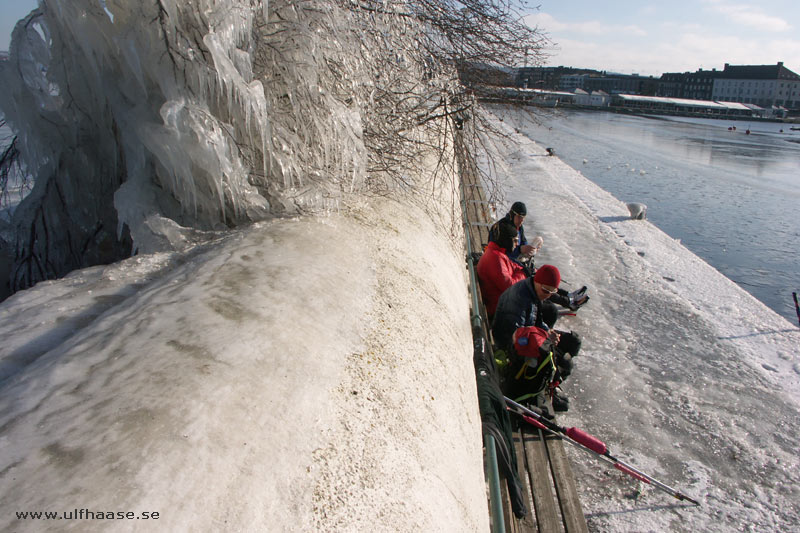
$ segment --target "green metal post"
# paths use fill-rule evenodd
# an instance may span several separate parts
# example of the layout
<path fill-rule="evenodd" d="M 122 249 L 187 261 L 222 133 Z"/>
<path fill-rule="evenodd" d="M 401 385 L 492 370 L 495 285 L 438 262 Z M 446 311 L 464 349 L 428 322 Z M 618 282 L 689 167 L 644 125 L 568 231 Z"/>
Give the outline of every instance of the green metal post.
<path fill-rule="evenodd" d="M 497 457 L 496 453 L 495 440 L 492 435 L 486 434 L 484 440 L 487 456 L 487 460 L 489 467 L 489 471 L 488 475 L 489 479 L 492 533 L 505 533 L 505 527 L 500 488 L 500 481 L 499 472 L 497 466 Z"/>

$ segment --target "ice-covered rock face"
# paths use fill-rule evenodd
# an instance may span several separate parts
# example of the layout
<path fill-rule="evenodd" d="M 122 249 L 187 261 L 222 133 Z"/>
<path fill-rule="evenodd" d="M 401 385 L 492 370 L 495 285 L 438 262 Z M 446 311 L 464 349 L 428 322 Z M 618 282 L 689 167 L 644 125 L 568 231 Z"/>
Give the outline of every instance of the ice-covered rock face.
<path fill-rule="evenodd" d="M 169 0 L 147 3 L 47 0 L 40 14 L 32 16 L 17 29 L 12 63 L 21 66 L 16 94 L 3 107 L 12 107 L 8 121 L 29 131 L 23 147 L 38 180 L 45 166 L 57 165 L 67 151 L 80 151 L 84 160 L 80 181 L 91 183 L 108 179 L 96 175 L 106 161 L 119 168 L 128 193 L 115 198 L 124 222 L 134 229 L 147 213 L 143 205 L 152 204 L 151 186 L 168 191 L 179 206 L 151 206 L 155 210 L 189 225 L 215 226 L 260 218 L 273 207 L 270 201 L 279 191 L 306 186 L 307 164 L 363 179 L 363 150 L 358 109 L 347 109 L 332 97 L 311 102 L 310 91 L 326 95 L 321 79 L 314 62 L 334 59 L 322 43 L 331 36 L 301 25 L 300 12 L 293 24 L 265 22 L 266 5 L 259 2 L 176 2 Z M 306 111 L 305 121 L 272 115 L 288 112 L 281 99 Z M 294 49 L 279 57 L 262 50 L 284 49 L 287 35 Z M 49 121 L 31 126 L 43 111 L 50 111 Z M 260 79 L 254 78 L 254 58 L 259 57 Z M 350 72 L 341 72 L 342 77 L 356 82 Z M 317 147 L 307 143 L 315 132 Z M 262 80 L 277 85 L 265 89 Z M 271 32 L 271 26 L 280 26 L 281 32 Z M 328 117 L 318 111 L 325 107 Z"/>
<path fill-rule="evenodd" d="M 386 131 L 406 128 L 400 120 L 390 126 L 384 118 L 405 111 L 385 96 L 394 91 L 418 106 L 444 92 L 446 83 L 436 80 L 434 63 L 425 64 L 425 84 L 419 59 L 410 58 L 395 44 L 413 42 L 413 23 L 323 1 L 304 3 L 252 0 L 220 0 L 132 2 L 120 0 L 42 0 L 40 8 L 19 23 L 12 36 L 11 55 L 0 71 L 6 87 L 0 98 L 0 107 L 16 132 L 24 163 L 36 182 L 33 191 L 15 212 L 16 243 L 0 243 L 13 262 L 11 288 L 21 288 L 79 267 L 117 260 L 131 253 L 158 250 L 177 240 L 159 235 L 153 228 L 176 226 L 157 222 L 166 217 L 181 227 L 204 230 L 224 229 L 285 212 L 336 208 L 338 195 L 364 188 L 369 165 L 394 148 Z M 422 140 L 406 133 L 405 140 L 411 143 Z"/>

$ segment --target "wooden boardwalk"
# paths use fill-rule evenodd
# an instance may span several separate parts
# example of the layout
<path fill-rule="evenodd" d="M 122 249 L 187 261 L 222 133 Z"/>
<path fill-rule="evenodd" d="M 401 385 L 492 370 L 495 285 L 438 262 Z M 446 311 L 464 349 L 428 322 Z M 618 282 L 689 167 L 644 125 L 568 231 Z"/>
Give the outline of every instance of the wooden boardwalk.
<path fill-rule="evenodd" d="M 534 510 L 521 520 L 515 518 L 512 512 L 507 494 L 504 499 L 504 516 L 507 532 L 588 532 L 588 528 L 577 493 L 574 477 L 565 453 L 562 439 L 537 429 L 528 426 L 514 432 L 514 439 L 521 479 L 528 499 L 528 508 Z"/>
<path fill-rule="evenodd" d="M 514 446 L 516 451 L 519 470 L 519 476 L 525 490 L 528 515 L 522 519 L 517 519 L 512 512 L 506 484 L 502 482 L 504 524 L 507 532 L 589 532 L 577 493 L 575 482 L 564 448 L 562 438 L 529 426 L 525 426 L 514 432 Z M 488 231 L 492 221 L 492 212 L 484 191 L 473 159 L 459 145 L 461 137 L 456 135 L 456 149 L 460 154 L 459 161 L 462 187 L 464 196 L 467 254 L 482 253 L 488 241 Z M 479 291 L 476 286 L 485 338 L 492 339 Z"/>

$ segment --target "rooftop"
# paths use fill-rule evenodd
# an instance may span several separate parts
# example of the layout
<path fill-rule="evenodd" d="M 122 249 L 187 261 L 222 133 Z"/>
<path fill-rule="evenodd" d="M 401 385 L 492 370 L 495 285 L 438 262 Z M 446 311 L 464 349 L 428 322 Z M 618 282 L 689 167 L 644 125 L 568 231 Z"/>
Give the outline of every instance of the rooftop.
<path fill-rule="evenodd" d="M 731 79 L 759 79 L 768 80 L 783 79 L 800 80 L 800 76 L 784 66 L 782 61 L 774 65 L 731 65 L 726 63 L 724 69 L 719 77 Z"/>

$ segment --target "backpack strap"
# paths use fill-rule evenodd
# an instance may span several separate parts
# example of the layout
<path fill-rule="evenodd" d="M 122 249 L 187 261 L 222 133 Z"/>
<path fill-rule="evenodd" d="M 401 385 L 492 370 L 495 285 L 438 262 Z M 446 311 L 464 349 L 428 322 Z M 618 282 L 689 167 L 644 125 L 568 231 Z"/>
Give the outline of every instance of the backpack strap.
<path fill-rule="evenodd" d="M 531 358 L 526 358 L 524 363 L 514 378 L 518 380 L 521 379 L 531 380 L 536 378 L 549 362 L 552 370 L 556 369 L 553 356 L 553 349 L 551 349 L 545 358 L 538 366 L 535 373 L 530 376 L 526 375 L 526 370 L 530 364 Z"/>

